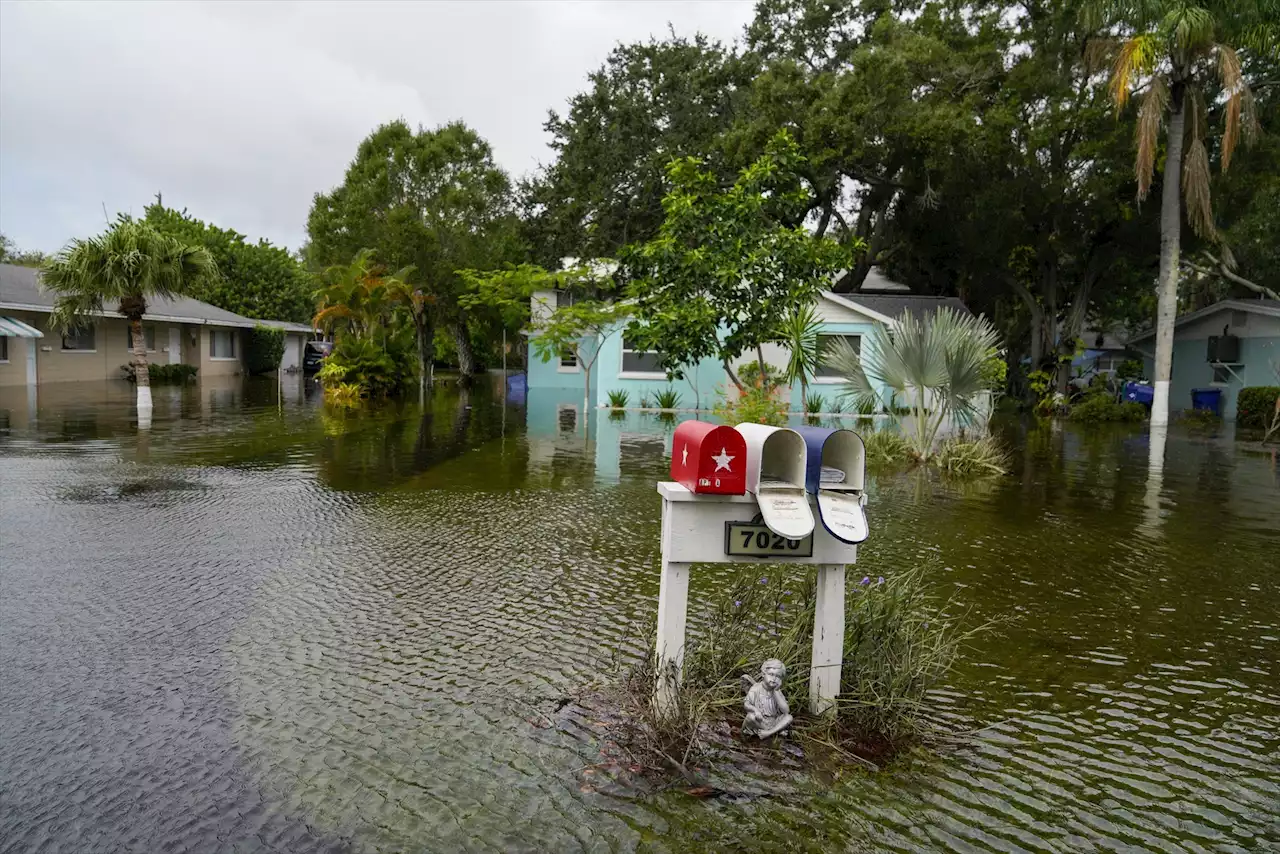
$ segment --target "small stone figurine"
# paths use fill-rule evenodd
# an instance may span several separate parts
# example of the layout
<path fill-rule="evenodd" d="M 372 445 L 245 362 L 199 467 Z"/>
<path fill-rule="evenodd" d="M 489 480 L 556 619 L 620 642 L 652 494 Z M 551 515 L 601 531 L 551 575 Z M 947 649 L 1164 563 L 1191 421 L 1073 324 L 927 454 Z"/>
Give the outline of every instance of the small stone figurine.
<path fill-rule="evenodd" d="M 787 701 L 780 689 L 786 672 L 784 663 L 777 659 L 769 659 L 761 666 L 761 678 L 757 680 L 744 674 L 742 679 L 747 691 L 744 703 L 746 714 L 742 729 L 744 735 L 754 735 L 761 739 L 770 737 L 786 729 L 793 721 Z"/>

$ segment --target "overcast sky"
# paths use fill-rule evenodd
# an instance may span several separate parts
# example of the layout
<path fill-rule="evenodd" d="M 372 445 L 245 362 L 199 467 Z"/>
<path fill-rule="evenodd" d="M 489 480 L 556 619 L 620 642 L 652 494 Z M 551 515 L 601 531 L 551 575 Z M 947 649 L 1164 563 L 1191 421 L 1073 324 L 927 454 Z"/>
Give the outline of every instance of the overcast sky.
<path fill-rule="evenodd" d="M 398 118 L 429 127 L 462 118 L 490 141 L 500 164 L 517 178 L 551 157 L 543 127 L 548 109 L 561 110 L 616 44 L 665 35 L 670 23 L 681 36 L 700 31 L 727 42 L 738 36 L 753 12 L 750 0 L 603 2 L 313 2 L 61 3 L 0 0 L 0 230 L 22 248 L 57 250 L 68 238 L 102 231 L 105 211 L 139 213 L 161 191 L 166 204 L 240 232 L 295 248 L 302 242 L 312 195 L 337 185 L 360 140 L 380 123 Z"/>

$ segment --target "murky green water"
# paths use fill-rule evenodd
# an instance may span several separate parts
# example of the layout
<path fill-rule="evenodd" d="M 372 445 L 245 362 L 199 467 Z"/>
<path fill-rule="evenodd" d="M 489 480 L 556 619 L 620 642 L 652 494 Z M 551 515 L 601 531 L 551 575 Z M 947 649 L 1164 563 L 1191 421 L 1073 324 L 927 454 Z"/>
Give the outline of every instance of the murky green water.
<path fill-rule="evenodd" d="M 1247 455 L 1225 436 L 1174 433 L 1162 484 L 1148 489 L 1145 433 L 1009 428 L 1019 448 L 1012 476 L 959 489 L 919 476 L 878 477 L 871 485 L 873 536 L 859 563 L 873 576 L 936 554 L 946 589 L 978 619 L 1016 617 L 973 649 L 938 701 L 944 712 L 981 729 L 965 747 L 908 756 L 886 772 L 817 780 L 778 775 L 735 782 L 761 797 L 705 802 L 677 792 L 602 794 L 586 772 L 601 750 L 590 729 L 555 714 L 558 698 L 599 675 L 615 650 L 635 652 L 630 626 L 656 607 L 658 496 L 672 427 L 647 414 L 581 423 L 575 395 L 503 407 L 487 389 L 357 418 L 329 415 L 302 387 L 236 386 L 158 393 L 153 429 L 137 433 L 125 389 L 63 387 L 45 392 L 33 413 L 22 391 L 0 395 L 0 851 L 641 851 L 762 850 L 981 851 L 1280 851 L 1280 479 L 1275 458 Z M 723 582 L 720 569 L 697 574 L 699 591 Z"/>

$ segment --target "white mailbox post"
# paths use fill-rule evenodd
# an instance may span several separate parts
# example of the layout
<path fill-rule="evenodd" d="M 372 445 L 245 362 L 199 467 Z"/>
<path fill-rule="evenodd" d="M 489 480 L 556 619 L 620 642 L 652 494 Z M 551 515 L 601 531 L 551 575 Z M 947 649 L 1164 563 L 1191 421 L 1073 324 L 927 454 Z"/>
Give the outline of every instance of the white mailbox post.
<path fill-rule="evenodd" d="M 690 568 L 693 563 L 742 563 L 779 566 L 791 564 L 818 565 L 817 593 L 810 686 L 811 709 L 816 715 L 829 709 L 839 691 L 843 650 L 845 566 L 856 562 L 857 546 L 835 538 L 821 524 L 799 539 L 788 539 L 760 522 L 761 504 L 756 495 L 699 495 L 674 482 L 661 482 L 656 486 L 663 499 L 661 522 L 661 571 L 657 629 L 658 682 L 655 695 L 660 713 L 673 709 L 684 657 Z M 812 521 L 814 498 L 803 493 L 803 441 L 800 447 L 799 497 Z M 752 436 L 747 434 L 747 448 L 751 457 Z"/>

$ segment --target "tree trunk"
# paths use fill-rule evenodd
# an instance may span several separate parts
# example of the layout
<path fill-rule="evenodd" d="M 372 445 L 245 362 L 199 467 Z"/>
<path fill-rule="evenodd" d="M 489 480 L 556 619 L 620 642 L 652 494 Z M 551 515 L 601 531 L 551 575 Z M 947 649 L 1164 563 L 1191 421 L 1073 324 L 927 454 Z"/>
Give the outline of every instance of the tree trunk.
<path fill-rule="evenodd" d="M 451 326 L 455 341 L 457 351 L 459 372 L 464 379 L 472 376 L 475 372 L 475 361 L 472 349 L 465 317 L 459 317 Z"/>
<path fill-rule="evenodd" d="M 766 391 L 770 391 L 769 379 L 766 370 L 766 363 L 763 354 L 762 345 L 758 344 L 755 346 L 760 374 L 761 388 Z"/>
<path fill-rule="evenodd" d="M 726 374 L 741 395 L 745 390 L 740 380 L 733 370 L 728 360 L 725 358 L 722 362 L 722 366 Z"/>
<path fill-rule="evenodd" d="M 424 393 L 433 387 L 434 343 L 434 325 L 431 316 L 425 313 L 417 319 L 415 325 L 416 329 L 418 353 L 420 362 L 420 393 Z"/>
<path fill-rule="evenodd" d="M 130 318 L 130 325 L 133 341 L 133 350 L 137 397 L 137 409 L 150 411 L 152 407 L 152 401 L 145 339 L 141 317 Z"/>
<path fill-rule="evenodd" d="M 1172 87 L 1166 161 L 1163 173 L 1161 209 L 1161 236 L 1157 298 L 1156 339 L 1154 366 L 1154 389 L 1150 423 L 1152 428 L 1166 428 L 1169 418 L 1169 398 L 1174 326 L 1177 308 L 1180 246 L 1182 157 L 1185 116 L 1184 84 L 1177 82 Z"/>

